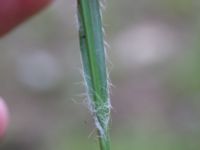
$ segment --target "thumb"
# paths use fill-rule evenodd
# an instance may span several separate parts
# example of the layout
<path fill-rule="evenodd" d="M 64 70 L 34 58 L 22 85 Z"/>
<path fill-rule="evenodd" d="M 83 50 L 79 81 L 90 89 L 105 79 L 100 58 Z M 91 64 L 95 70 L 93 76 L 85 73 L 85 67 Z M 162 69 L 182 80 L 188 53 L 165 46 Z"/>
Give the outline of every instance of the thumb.
<path fill-rule="evenodd" d="M 0 37 L 4 35 L 18 25 L 41 10 L 51 2 L 53 0 L 0 0 Z"/>

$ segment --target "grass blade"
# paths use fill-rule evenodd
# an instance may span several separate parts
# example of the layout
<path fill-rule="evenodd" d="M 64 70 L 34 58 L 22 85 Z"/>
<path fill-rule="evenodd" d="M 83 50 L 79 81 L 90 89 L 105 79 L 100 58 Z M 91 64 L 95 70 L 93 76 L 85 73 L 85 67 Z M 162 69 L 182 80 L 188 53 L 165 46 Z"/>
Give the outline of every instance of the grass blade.
<path fill-rule="evenodd" d="M 109 132 L 110 108 L 109 90 L 108 83 L 108 75 L 106 66 L 105 53 L 104 42 L 103 38 L 102 25 L 100 7 L 100 0 L 77 0 L 78 7 L 79 27 L 80 48 L 81 50 L 83 67 L 84 69 L 84 78 L 88 95 L 88 98 L 90 109 L 94 118 L 95 122 L 98 132 L 100 144 L 100 150 L 110 150 Z"/>

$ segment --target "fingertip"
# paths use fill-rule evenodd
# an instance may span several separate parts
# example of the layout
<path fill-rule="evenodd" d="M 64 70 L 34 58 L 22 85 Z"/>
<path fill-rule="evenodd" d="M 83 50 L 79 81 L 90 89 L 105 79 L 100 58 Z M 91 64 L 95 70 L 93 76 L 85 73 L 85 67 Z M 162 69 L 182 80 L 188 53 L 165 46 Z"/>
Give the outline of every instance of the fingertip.
<path fill-rule="evenodd" d="M 4 99 L 0 97 L 0 138 L 1 138 L 5 135 L 7 127 L 8 127 L 9 119 L 9 114 L 7 106 L 4 100 L 2 100 Z"/>

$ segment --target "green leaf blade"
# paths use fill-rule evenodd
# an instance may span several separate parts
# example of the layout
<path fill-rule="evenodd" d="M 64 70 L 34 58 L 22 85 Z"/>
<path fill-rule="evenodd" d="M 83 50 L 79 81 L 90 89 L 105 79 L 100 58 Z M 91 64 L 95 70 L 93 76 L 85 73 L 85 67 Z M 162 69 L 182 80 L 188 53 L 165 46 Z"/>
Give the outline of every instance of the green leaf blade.
<path fill-rule="evenodd" d="M 103 36 L 100 9 L 99 0 L 78 0 L 78 7 L 79 23 L 80 25 L 79 30 L 80 46 L 84 71 L 84 79 L 85 79 L 88 96 L 91 109 L 95 120 L 96 126 L 98 130 L 100 142 L 100 146 L 101 150 L 110 150 L 109 141 L 108 127 L 110 116 L 110 100 L 109 96 L 108 77 L 107 69 L 106 67 L 105 52 Z"/>

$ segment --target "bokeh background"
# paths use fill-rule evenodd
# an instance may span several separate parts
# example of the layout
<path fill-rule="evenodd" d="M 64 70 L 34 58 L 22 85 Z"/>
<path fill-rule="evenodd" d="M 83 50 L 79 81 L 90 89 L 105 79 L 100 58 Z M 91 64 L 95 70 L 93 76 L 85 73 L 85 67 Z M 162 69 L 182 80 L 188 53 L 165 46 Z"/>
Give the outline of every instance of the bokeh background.
<path fill-rule="evenodd" d="M 112 150 L 200 150 L 200 39 L 200 1 L 194 0 L 107 0 L 103 17 L 106 33 L 105 38 L 109 44 L 108 48 L 110 75 L 112 81 L 111 96 L 113 108 L 111 126 Z M 22 25 L 0 40 L 0 94 L 7 102 L 10 110 L 11 120 L 8 132 L 0 147 L 0 150 L 98 150 L 98 144 L 92 119 L 86 105 L 85 93 L 81 75 L 81 67 L 76 16 L 76 0 L 56 0 L 52 6 Z"/>

